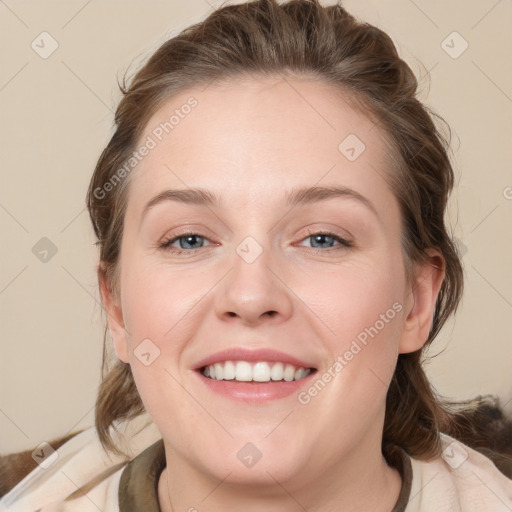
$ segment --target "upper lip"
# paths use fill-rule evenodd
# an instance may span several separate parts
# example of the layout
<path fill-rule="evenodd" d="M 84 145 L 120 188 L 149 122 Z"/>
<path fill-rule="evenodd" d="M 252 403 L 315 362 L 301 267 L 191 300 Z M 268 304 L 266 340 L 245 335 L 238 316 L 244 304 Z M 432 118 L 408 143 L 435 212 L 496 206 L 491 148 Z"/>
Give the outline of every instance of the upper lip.
<path fill-rule="evenodd" d="M 222 362 L 229 361 L 267 362 L 281 362 L 286 364 L 290 364 L 296 367 L 302 367 L 306 369 L 315 367 L 311 363 L 304 361 L 279 350 L 263 348 L 250 350 L 245 348 L 232 347 L 215 353 L 197 362 L 193 367 L 196 371 L 207 366 Z"/>

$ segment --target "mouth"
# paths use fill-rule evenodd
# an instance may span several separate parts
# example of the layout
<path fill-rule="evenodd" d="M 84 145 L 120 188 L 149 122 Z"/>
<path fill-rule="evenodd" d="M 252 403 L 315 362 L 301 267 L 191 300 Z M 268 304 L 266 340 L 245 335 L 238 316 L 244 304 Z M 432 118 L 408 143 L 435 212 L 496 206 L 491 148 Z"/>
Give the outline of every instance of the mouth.
<path fill-rule="evenodd" d="M 282 399 L 289 397 L 310 383 L 317 369 L 309 360 L 296 357 L 294 355 L 271 348 L 248 349 L 244 347 L 232 347 L 211 355 L 197 362 L 193 368 L 200 381 L 209 391 L 215 395 L 237 401 L 253 404 Z"/>
<path fill-rule="evenodd" d="M 239 382 L 248 383 L 252 382 L 257 383 L 274 383 L 299 381 L 304 379 L 317 370 L 314 368 L 307 368 L 277 361 L 277 362 L 260 361 L 254 362 L 245 361 L 241 360 L 235 361 L 228 360 L 199 368 L 198 371 L 205 377 L 210 380 Z"/>

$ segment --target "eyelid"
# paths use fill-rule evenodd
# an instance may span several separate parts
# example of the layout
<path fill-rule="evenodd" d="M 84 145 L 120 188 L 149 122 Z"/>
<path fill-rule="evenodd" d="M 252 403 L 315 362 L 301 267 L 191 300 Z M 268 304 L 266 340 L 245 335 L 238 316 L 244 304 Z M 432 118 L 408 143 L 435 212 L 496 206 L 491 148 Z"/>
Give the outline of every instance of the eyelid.
<path fill-rule="evenodd" d="M 213 241 L 211 236 L 204 233 L 202 229 L 195 229 L 192 227 L 186 227 L 178 230 L 170 234 L 165 235 L 157 242 L 156 247 L 164 251 L 179 253 L 179 252 L 186 253 L 184 252 L 191 253 L 195 252 L 199 249 L 203 249 L 210 246 L 219 245 L 221 244 Z M 193 235 L 200 237 L 210 243 L 207 246 L 196 249 L 189 249 L 171 248 L 171 244 L 175 242 L 180 238 Z"/>
<path fill-rule="evenodd" d="M 354 243 L 354 236 L 348 230 L 343 228 L 336 224 L 321 222 L 319 223 L 313 223 L 306 226 L 304 228 L 306 232 L 306 235 L 301 235 L 301 240 L 309 236 L 320 234 L 330 235 L 331 236 L 340 238 L 348 242 Z"/>
<path fill-rule="evenodd" d="M 192 230 L 183 230 L 163 238 L 158 244 L 158 248 L 164 251 L 176 254 L 184 254 L 191 255 L 202 249 L 220 244 L 211 241 L 208 237 L 201 234 L 200 232 Z M 353 247 L 354 243 L 349 239 L 336 232 L 330 230 L 314 229 L 309 228 L 306 236 L 301 237 L 299 242 L 303 242 L 309 238 L 320 235 L 329 236 L 339 243 L 333 247 L 321 248 L 310 247 L 314 252 L 325 253 L 343 249 L 347 249 Z M 207 246 L 200 247 L 196 249 L 183 249 L 175 247 L 171 248 L 173 243 L 187 236 L 196 236 L 210 242 Z"/>
<path fill-rule="evenodd" d="M 299 241 L 302 242 L 309 238 L 314 236 L 321 235 L 329 236 L 338 241 L 339 246 L 331 247 L 326 249 L 310 248 L 321 252 L 325 252 L 329 250 L 335 250 L 336 248 L 343 247 L 349 248 L 354 246 L 354 243 L 350 237 L 347 237 L 335 231 L 327 229 L 322 229 L 320 228 L 316 229 L 312 228 L 308 228 L 308 235 L 304 237 L 301 237 Z"/>

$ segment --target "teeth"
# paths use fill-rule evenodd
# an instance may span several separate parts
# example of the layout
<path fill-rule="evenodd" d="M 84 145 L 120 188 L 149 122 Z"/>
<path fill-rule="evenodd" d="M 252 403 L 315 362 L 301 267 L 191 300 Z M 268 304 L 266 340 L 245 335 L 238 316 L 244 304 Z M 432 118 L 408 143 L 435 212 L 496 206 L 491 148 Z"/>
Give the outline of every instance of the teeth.
<path fill-rule="evenodd" d="M 296 367 L 290 364 L 285 364 L 280 362 L 274 363 L 263 362 L 250 363 L 246 361 L 227 361 L 205 367 L 202 373 L 206 377 L 216 380 L 234 380 L 242 382 L 248 382 L 252 381 L 257 382 L 282 381 L 290 382 L 296 380 L 301 380 L 311 373 L 311 369 L 306 369 L 302 367 Z"/>
<path fill-rule="evenodd" d="M 231 380 L 235 379 L 236 375 L 236 368 L 233 362 L 229 361 L 228 361 L 224 363 L 223 376 L 223 380 Z"/>
<path fill-rule="evenodd" d="M 235 380 L 240 381 L 252 381 L 252 368 L 249 362 L 242 361 L 238 361 L 236 364 L 236 371 Z"/>
<path fill-rule="evenodd" d="M 284 370 L 284 380 L 288 382 L 293 381 L 295 376 L 295 372 L 296 370 L 294 366 L 287 364 Z"/>
<path fill-rule="evenodd" d="M 306 370 L 304 368 L 300 368 L 296 370 L 294 376 L 294 380 L 298 380 L 302 379 L 305 375 Z"/>
<path fill-rule="evenodd" d="M 224 379 L 223 378 L 223 365 L 217 363 L 214 365 L 215 371 L 215 379 L 220 380 Z"/>
<path fill-rule="evenodd" d="M 278 362 L 273 365 L 271 371 L 271 379 L 274 381 L 278 381 L 283 379 L 283 375 L 284 369 L 283 363 Z"/>
<path fill-rule="evenodd" d="M 259 362 L 254 365 L 253 370 L 252 380 L 259 382 L 266 382 L 270 381 L 271 375 L 271 371 L 270 367 L 267 363 L 263 362 Z"/>

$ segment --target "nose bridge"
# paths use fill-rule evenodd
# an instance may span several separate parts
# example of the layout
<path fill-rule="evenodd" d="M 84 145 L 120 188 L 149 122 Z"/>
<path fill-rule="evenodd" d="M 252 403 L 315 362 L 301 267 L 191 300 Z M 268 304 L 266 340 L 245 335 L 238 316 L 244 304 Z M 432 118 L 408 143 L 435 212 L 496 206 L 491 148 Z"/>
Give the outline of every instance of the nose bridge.
<path fill-rule="evenodd" d="M 254 236 L 247 236 L 236 246 L 232 261 L 232 268 L 222 286 L 216 304 L 217 313 L 222 319 L 237 318 L 247 324 L 253 324 L 273 318 L 277 321 L 281 321 L 289 317 L 292 311 L 292 301 L 288 290 L 276 276 L 276 258 L 268 244 L 263 245 Z"/>

